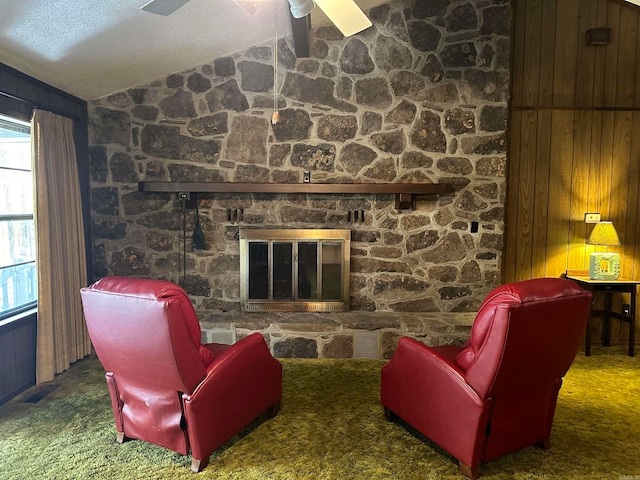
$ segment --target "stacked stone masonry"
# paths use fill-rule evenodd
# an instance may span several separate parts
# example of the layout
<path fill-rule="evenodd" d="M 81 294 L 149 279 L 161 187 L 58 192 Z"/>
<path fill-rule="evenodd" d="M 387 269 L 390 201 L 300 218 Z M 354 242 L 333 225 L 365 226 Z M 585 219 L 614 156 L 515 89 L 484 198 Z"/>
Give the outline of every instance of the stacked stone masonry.
<path fill-rule="evenodd" d="M 234 312 L 215 314 L 201 320 L 203 343 L 222 341 L 218 337 L 220 333 L 230 334 L 230 338 L 238 339 L 256 332 L 261 333 L 274 356 L 281 358 L 363 358 L 390 359 L 395 351 L 399 339 L 405 335 L 431 346 L 462 345 L 469 337 L 475 313 L 410 313 L 350 311 L 342 313 L 242 313 Z M 358 348 L 357 338 L 364 333 L 370 335 L 365 339 L 370 346 L 366 349 Z"/>
<path fill-rule="evenodd" d="M 274 85 L 273 46 L 259 45 L 90 102 L 90 147 L 93 236 L 96 277 L 111 275 L 164 278 L 181 284 L 189 293 L 200 318 L 239 310 L 239 227 L 300 228 L 348 228 L 352 230 L 350 293 L 351 309 L 358 312 L 474 312 L 489 291 L 500 283 L 505 203 L 506 141 L 511 9 L 508 0 L 396 0 L 367 11 L 374 25 L 360 34 L 345 39 L 332 25 L 312 30 L 312 57 L 295 59 L 289 37 L 278 40 L 278 74 Z M 175 194 L 137 192 L 137 181 L 240 182 L 301 182 L 304 170 L 311 171 L 311 182 L 448 182 L 455 186 L 455 194 L 438 197 L 419 197 L 414 211 L 396 211 L 393 195 L 201 194 L 198 199 L 206 249 L 194 252 L 189 241 L 194 227 L 193 198 L 185 211 Z M 365 211 L 364 222 L 348 222 L 348 211 Z M 281 122 L 270 125 L 275 93 Z M 228 209 L 243 211 L 242 221 L 228 220 Z M 183 255 L 183 219 L 187 227 L 186 260 Z M 471 222 L 478 222 L 478 233 L 471 233 Z"/>

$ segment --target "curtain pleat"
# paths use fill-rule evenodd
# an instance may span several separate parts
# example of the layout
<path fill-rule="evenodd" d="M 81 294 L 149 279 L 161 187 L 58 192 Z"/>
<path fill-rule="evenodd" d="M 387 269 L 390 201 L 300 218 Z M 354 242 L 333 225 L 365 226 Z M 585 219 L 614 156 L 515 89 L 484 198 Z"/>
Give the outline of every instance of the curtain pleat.
<path fill-rule="evenodd" d="M 36 384 L 52 380 L 54 375 L 67 369 L 71 363 L 91 353 L 91 344 L 84 320 L 79 289 L 87 284 L 87 275 L 82 210 L 72 120 L 43 110 L 35 110 L 32 119 L 32 150 L 35 191 L 35 222 L 37 250 L 38 298 L 36 368 Z"/>

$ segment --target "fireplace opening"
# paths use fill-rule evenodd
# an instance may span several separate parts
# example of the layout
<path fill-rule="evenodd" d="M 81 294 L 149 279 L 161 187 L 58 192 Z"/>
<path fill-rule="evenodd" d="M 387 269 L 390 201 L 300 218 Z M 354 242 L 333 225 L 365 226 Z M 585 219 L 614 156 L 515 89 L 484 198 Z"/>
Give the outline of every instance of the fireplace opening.
<path fill-rule="evenodd" d="M 326 229 L 240 229 L 240 298 L 242 311 L 314 311 L 318 312 L 345 311 L 349 310 L 350 236 L 350 230 Z"/>

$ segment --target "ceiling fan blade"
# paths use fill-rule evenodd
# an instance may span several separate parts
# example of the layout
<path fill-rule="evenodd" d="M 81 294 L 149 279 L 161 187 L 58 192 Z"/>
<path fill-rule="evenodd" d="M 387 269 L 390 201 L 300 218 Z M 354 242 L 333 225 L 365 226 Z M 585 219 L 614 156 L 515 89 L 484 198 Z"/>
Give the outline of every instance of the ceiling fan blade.
<path fill-rule="evenodd" d="M 232 0 L 233 2 L 252 15 L 257 11 L 257 1 L 245 0 Z"/>
<path fill-rule="evenodd" d="M 169 15 L 190 1 L 191 0 L 152 0 L 147 3 L 141 7 L 141 10 L 160 15 L 165 16 Z"/>
<path fill-rule="evenodd" d="M 373 24 L 353 0 L 314 0 L 316 5 L 320 8 L 345 37 L 350 36 L 364 30 Z"/>

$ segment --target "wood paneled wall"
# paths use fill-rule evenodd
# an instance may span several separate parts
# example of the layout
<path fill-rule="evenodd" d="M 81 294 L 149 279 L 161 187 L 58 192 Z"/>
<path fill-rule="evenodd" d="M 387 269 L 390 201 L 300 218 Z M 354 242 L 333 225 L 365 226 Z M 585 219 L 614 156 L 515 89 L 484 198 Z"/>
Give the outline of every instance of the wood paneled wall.
<path fill-rule="evenodd" d="M 609 248 L 622 254 L 622 277 L 640 279 L 640 123 L 640 8 L 612 0 L 514 0 L 514 29 L 507 210 L 503 276 L 505 282 L 545 276 L 558 277 L 568 269 L 587 269 L 589 255 L 595 249 L 585 243 L 592 227 L 584 223 L 584 212 L 600 212 L 603 220 L 612 220 L 624 245 Z M 586 45 L 586 29 L 605 26 L 611 29 L 611 42 L 605 46 Z M 628 326 L 614 321 L 612 339 L 626 342 Z M 640 322 L 637 323 L 636 338 L 640 338 Z M 629 299 L 619 298 L 618 303 L 628 303 Z"/>

